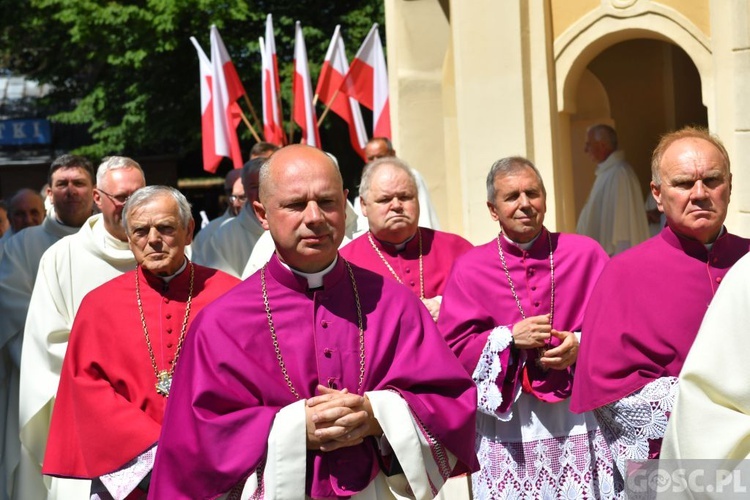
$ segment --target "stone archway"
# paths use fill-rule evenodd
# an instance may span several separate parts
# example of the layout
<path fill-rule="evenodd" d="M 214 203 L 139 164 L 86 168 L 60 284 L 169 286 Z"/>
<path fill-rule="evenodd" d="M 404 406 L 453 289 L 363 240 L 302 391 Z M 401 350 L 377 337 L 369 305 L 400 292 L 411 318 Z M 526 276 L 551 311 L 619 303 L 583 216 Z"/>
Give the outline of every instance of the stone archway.
<path fill-rule="evenodd" d="M 651 152 L 663 133 L 687 125 L 707 126 L 707 111 L 701 100 L 701 83 L 697 69 L 684 51 L 673 44 L 652 39 L 632 39 L 609 47 L 590 62 L 579 83 L 576 95 L 576 112 L 569 115 L 572 165 L 577 216 L 593 183 L 595 164 L 581 151 L 586 128 L 595 123 L 611 124 L 618 132 L 620 146 L 639 177 L 643 196 L 649 192 Z"/>
<path fill-rule="evenodd" d="M 585 16 L 559 36 L 555 43 L 555 58 L 560 135 L 560 154 L 557 173 L 563 181 L 561 195 L 557 200 L 559 230 L 574 230 L 577 216 L 585 199 L 580 199 L 580 192 L 587 192 L 593 182 L 593 174 L 582 174 L 581 168 L 592 173 L 593 165 L 582 157 L 580 150 L 585 128 L 593 122 L 609 123 L 620 129 L 621 143 L 638 174 L 645 194 L 649 179 L 649 153 L 662 132 L 690 122 L 706 125 L 712 122 L 713 66 L 708 40 L 689 20 L 672 10 L 649 4 L 647 9 L 624 11 L 605 5 Z M 676 102 L 688 102 L 692 102 L 690 109 L 706 107 L 703 118 L 689 119 L 675 112 Z M 625 63 L 631 73 L 641 71 L 642 75 L 621 86 L 617 81 L 617 62 Z M 674 81 L 689 73 L 692 88 L 697 88 L 697 94 L 682 95 Z M 662 102 L 661 110 L 654 109 L 653 102 Z M 639 114 L 645 110 L 651 112 L 650 119 Z M 693 117 L 702 113 L 691 111 Z"/>

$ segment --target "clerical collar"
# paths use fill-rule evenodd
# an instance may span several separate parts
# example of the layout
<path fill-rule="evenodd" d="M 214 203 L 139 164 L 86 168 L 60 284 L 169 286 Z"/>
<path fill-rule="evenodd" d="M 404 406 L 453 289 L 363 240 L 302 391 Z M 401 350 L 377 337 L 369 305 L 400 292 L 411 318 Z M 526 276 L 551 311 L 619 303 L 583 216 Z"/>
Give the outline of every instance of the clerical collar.
<path fill-rule="evenodd" d="M 706 248 L 709 253 L 711 251 L 713 246 L 724 233 L 725 229 L 723 225 L 719 233 L 716 238 L 712 242 L 704 244 Z"/>
<path fill-rule="evenodd" d="M 172 279 L 179 275 L 182 271 L 184 271 L 187 265 L 187 258 L 185 258 L 182 265 L 180 267 L 174 274 L 167 276 L 159 276 L 159 278 L 163 280 L 165 283 L 169 283 Z"/>
<path fill-rule="evenodd" d="M 377 239 L 382 245 L 386 245 L 395 248 L 396 252 L 400 252 L 404 250 L 410 241 L 412 241 L 416 235 L 416 231 L 413 235 L 402 242 L 397 244 L 386 242 L 382 240 Z"/>
<path fill-rule="evenodd" d="M 324 269 L 318 272 L 312 273 L 306 273 L 292 268 L 279 259 L 280 264 L 295 274 L 306 279 L 308 283 L 308 288 L 311 289 L 321 288 L 323 285 L 323 278 L 333 269 L 337 262 L 338 256 L 336 256 L 332 263 Z"/>
<path fill-rule="evenodd" d="M 526 243 L 522 243 L 516 242 L 510 239 L 503 232 L 503 238 L 508 242 L 518 247 L 523 250 L 527 250 L 532 247 L 535 242 L 541 234 L 541 230 L 533 239 Z"/>
<path fill-rule="evenodd" d="M 103 248 L 111 248 L 121 250 L 129 249 L 129 245 L 127 241 L 122 241 L 111 234 L 104 225 L 104 220 L 101 218 L 96 220 L 91 227 L 92 235 L 101 242 Z M 86 224 L 90 223 L 91 219 L 89 219 Z"/>

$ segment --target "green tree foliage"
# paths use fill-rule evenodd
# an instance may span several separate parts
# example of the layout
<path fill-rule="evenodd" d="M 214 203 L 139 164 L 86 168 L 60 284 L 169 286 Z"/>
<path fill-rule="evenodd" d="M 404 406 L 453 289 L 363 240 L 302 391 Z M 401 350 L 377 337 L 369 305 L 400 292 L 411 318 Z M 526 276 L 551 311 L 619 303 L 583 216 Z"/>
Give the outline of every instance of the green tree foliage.
<path fill-rule="evenodd" d="M 198 59 L 188 37 L 195 36 L 209 55 L 210 51 L 209 32 L 211 24 L 216 24 L 253 104 L 260 113 L 260 61 L 258 37 L 263 36 L 266 14 L 273 14 L 286 120 L 289 114 L 294 34 L 294 21 L 299 20 L 303 26 L 314 85 L 335 25 L 340 23 L 350 59 L 374 22 L 383 23 L 383 3 L 379 0 L 244 1 L 240 0 L 135 0 L 127 2 L 106 0 L 4 0 L 0 5 L 0 66 L 53 86 L 55 90 L 44 102 L 45 108 L 53 110 L 52 121 L 86 126 L 92 141 L 76 152 L 96 157 L 116 153 L 135 155 L 171 153 L 180 155 L 200 149 L 200 100 Z M 241 125 L 241 141 L 251 144 L 250 133 Z"/>

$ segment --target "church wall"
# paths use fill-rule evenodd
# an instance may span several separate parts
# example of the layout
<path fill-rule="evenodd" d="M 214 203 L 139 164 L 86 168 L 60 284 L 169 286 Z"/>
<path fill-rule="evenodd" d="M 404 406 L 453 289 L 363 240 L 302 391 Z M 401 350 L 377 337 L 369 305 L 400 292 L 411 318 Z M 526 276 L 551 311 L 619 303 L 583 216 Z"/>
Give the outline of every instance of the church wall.
<path fill-rule="evenodd" d="M 598 8 L 601 4 L 601 0 L 580 0 L 576 1 L 564 0 L 551 0 L 552 35 L 555 39 L 562 34 L 582 17 L 588 13 Z"/>
<path fill-rule="evenodd" d="M 711 0 L 658 0 L 656 3 L 663 5 L 676 11 L 686 18 L 695 26 L 699 29 L 707 36 L 711 36 Z"/>
<path fill-rule="evenodd" d="M 442 227 L 449 230 L 460 231 L 449 222 L 448 211 L 448 185 L 451 181 L 447 174 L 444 141 L 442 98 L 443 65 L 450 35 L 450 25 L 439 3 L 434 0 L 387 0 L 386 5 L 386 18 L 387 40 L 398 40 L 399 43 L 387 43 L 390 87 L 390 99 L 393 140 L 397 155 L 419 171 L 427 181 L 440 221 L 447 221 Z"/>
<path fill-rule="evenodd" d="M 492 163 L 500 157 L 515 154 L 525 154 L 528 139 L 527 135 L 524 96 L 523 52 L 521 30 L 521 2 L 498 2 L 490 0 L 474 0 L 470 2 L 454 0 L 450 4 L 452 36 L 453 73 L 455 78 L 455 93 L 456 115 L 455 124 L 459 167 L 461 171 L 460 186 L 462 201 L 461 222 L 462 234 L 475 244 L 486 241 L 497 232 L 497 224 L 490 219 L 486 205 L 485 177 Z"/>
<path fill-rule="evenodd" d="M 711 126 L 723 140 L 732 160 L 733 185 L 731 202 L 727 222 L 728 229 L 750 237 L 750 154 L 750 65 L 750 7 L 745 0 L 731 0 L 727 2 L 719 0 L 711 0 L 712 47 L 716 70 L 715 75 L 717 91 L 713 104 L 715 109 Z"/>

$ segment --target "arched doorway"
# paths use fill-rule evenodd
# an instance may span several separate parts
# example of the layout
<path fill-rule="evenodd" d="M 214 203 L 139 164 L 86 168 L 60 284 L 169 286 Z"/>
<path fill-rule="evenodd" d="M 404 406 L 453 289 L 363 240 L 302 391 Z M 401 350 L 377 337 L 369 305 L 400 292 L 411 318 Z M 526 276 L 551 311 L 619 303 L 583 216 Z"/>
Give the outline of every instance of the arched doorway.
<path fill-rule="evenodd" d="M 708 126 L 707 108 L 702 104 L 700 75 L 695 65 L 685 51 L 672 43 L 653 39 L 633 39 L 613 44 L 593 58 L 582 74 L 575 92 L 575 113 L 570 115 L 570 144 L 575 214 L 577 218 L 593 183 L 595 164 L 582 152 L 587 127 L 596 123 L 608 123 L 616 128 L 621 148 L 638 175 L 644 196 L 648 193 L 650 178 L 650 156 L 662 133 L 687 125 Z"/>
<path fill-rule="evenodd" d="M 593 182 L 593 164 L 583 155 L 582 146 L 586 127 L 595 121 L 604 121 L 618 128 L 626 155 L 637 171 L 645 194 L 649 178 L 650 153 L 660 134 L 685 123 L 715 124 L 716 116 L 714 61 L 704 26 L 700 27 L 679 12 L 657 3 L 635 3 L 630 6 L 603 2 L 599 7 L 577 20 L 555 39 L 554 48 L 559 130 L 558 140 L 559 154 L 555 164 L 557 220 L 559 230 L 574 231 L 578 215 Z"/>

